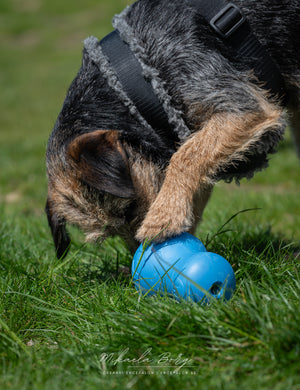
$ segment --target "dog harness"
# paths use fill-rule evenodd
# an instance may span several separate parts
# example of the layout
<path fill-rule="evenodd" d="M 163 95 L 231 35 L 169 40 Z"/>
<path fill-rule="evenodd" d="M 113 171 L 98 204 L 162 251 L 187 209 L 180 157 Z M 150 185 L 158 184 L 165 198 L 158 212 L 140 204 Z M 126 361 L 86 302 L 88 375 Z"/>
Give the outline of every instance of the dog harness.
<path fill-rule="evenodd" d="M 146 126 L 156 131 L 164 140 L 169 145 L 192 134 L 182 117 L 182 112 L 173 107 L 170 97 L 163 86 L 158 73 L 154 74 L 153 69 L 149 70 L 145 64 L 137 58 L 136 54 L 132 49 L 132 45 L 139 47 L 137 51 L 141 51 L 141 47 L 136 43 L 134 35 L 126 23 L 125 29 L 130 37 L 130 45 L 124 41 L 118 27 L 124 27 L 125 22 L 122 14 L 115 17 L 114 22 L 115 30 L 100 41 L 93 37 L 89 38 L 85 42 L 85 47 L 91 58 L 99 64 L 99 56 L 102 60 L 99 68 L 108 76 L 108 82 L 119 94 L 132 113 Z M 256 77 L 270 93 L 283 101 L 285 97 L 284 81 L 279 69 L 265 49 L 254 35 L 246 18 L 238 7 L 234 4 L 225 0 L 188 0 L 189 4 L 195 7 L 199 13 L 211 27 L 211 32 L 223 40 L 223 42 L 241 58 L 245 57 L 255 59 L 252 68 Z"/>

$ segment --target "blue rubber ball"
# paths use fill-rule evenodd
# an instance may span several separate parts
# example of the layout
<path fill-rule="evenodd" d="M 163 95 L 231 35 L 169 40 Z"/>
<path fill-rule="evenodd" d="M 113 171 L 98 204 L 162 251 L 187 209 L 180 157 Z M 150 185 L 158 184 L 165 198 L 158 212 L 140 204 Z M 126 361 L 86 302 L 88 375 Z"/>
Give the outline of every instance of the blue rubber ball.
<path fill-rule="evenodd" d="M 195 237 L 187 233 L 184 233 L 176 237 L 159 244 L 151 244 L 145 250 L 141 244 L 134 256 L 132 264 L 132 270 L 133 280 L 137 289 L 149 295 L 166 293 L 177 298 L 191 299 L 197 302 L 200 301 L 207 302 L 212 298 L 229 300 L 233 294 L 236 285 L 234 272 L 230 264 L 222 257 L 214 253 L 207 252 L 203 244 Z"/>

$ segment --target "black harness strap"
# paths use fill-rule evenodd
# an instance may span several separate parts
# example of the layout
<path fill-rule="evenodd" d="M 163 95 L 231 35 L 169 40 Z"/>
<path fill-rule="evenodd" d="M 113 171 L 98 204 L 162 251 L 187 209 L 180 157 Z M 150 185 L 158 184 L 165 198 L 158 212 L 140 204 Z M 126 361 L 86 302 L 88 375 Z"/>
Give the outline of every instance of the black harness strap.
<path fill-rule="evenodd" d="M 160 102 L 153 89 L 150 81 L 143 76 L 143 70 L 141 65 L 127 44 L 121 38 L 118 30 L 115 30 L 100 41 L 102 51 L 108 58 L 110 63 L 114 69 L 127 95 L 137 108 L 140 113 L 151 126 L 168 144 L 171 140 L 178 141 L 177 135 L 173 132 L 173 127 L 169 124 L 168 117 L 161 102 Z"/>

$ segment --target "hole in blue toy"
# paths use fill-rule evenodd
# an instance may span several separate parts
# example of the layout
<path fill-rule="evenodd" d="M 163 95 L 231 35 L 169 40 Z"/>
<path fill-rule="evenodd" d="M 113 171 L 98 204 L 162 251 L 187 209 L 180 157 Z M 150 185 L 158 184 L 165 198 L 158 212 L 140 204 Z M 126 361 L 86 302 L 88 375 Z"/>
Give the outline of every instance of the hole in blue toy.
<path fill-rule="evenodd" d="M 222 283 L 220 282 L 214 282 L 209 291 L 211 295 L 215 296 L 219 296 L 218 295 L 220 292 L 222 288 Z"/>

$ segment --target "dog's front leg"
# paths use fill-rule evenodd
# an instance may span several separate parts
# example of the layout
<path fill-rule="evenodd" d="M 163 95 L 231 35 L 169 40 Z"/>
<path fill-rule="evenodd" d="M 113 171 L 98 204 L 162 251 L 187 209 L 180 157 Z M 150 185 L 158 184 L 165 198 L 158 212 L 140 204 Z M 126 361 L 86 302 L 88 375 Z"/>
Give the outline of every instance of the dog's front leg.
<path fill-rule="evenodd" d="M 278 129 L 281 111 L 264 101 L 261 110 L 238 116 L 230 113 L 217 114 L 213 115 L 203 128 L 195 133 L 185 142 L 173 156 L 167 169 L 165 180 L 158 195 L 152 204 L 142 224 L 137 233 L 137 239 L 141 241 L 150 238 L 160 242 L 169 237 L 174 236 L 190 229 L 193 223 L 193 201 L 196 191 L 200 191 L 200 197 L 205 200 L 199 210 L 202 212 L 209 197 L 213 183 L 213 178 L 219 168 L 224 167 L 233 160 L 242 159 L 245 152 L 267 132 Z"/>

